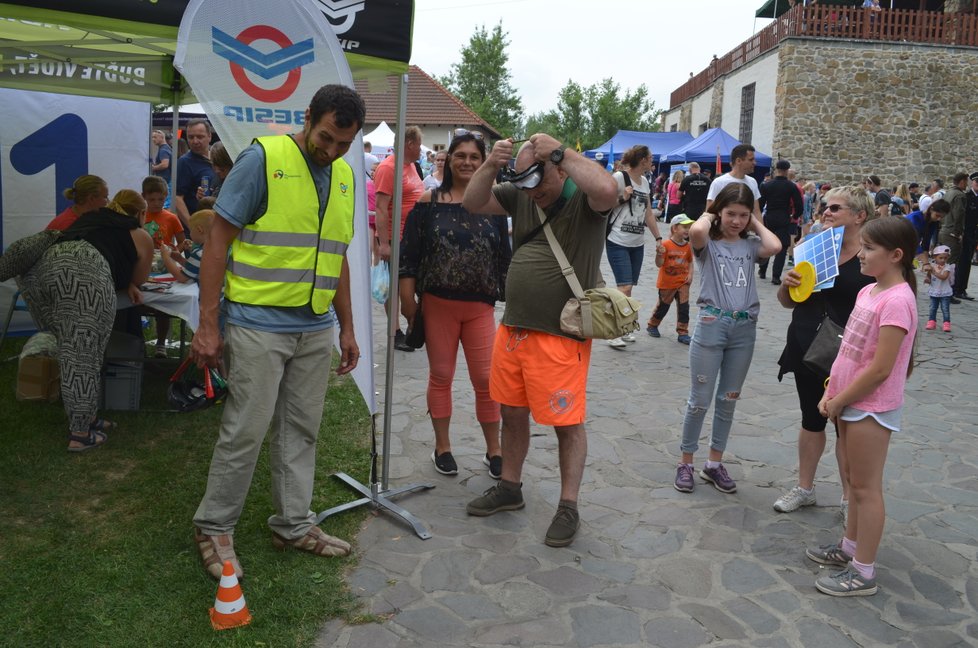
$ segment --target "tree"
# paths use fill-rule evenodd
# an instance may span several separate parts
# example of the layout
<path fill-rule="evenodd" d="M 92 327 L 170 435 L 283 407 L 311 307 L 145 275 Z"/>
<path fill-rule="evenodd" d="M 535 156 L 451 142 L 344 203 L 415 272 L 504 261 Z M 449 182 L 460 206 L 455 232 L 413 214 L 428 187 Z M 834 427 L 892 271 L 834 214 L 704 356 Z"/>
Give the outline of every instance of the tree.
<path fill-rule="evenodd" d="M 461 49 L 461 62 L 453 64 L 448 75 L 437 80 L 478 115 L 505 136 L 518 135 L 522 132 L 523 111 L 521 98 L 512 86 L 506 49 L 509 43 L 500 22 L 489 33 L 483 25 L 476 29 L 467 45 Z"/>
<path fill-rule="evenodd" d="M 623 94 L 620 86 L 608 77 L 600 82 L 585 88 L 570 79 L 560 92 L 557 109 L 535 114 L 529 117 L 526 128 L 526 133 L 545 132 L 574 147 L 579 141 L 583 150 L 594 148 L 611 138 L 619 130 L 658 131 L 661 112 L 648 97 L 647 87 L 643 84 L 633 91 L 625 90 Z"/>

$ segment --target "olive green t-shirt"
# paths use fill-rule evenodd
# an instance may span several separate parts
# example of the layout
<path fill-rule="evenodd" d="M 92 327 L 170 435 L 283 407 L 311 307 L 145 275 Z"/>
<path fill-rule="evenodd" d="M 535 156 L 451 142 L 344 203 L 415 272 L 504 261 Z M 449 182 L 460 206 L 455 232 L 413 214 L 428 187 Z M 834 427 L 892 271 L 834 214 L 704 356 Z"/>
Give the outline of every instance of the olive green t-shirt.
<path fill-rule="evenodd" d="M 565 304 L 573 295 L 542 229 L 529 241 L 522 243 L 524 238 L 540 224 L 535 205 L 527 194 L 507 182 L 493 187 L 493 193 L 499 203 L 513 218 L 513 239 L 515 248 L 506 282 L 506 305 L 502 321 L 505 325 L 535 330 L 566 337 L 559 327 L 560 314 Z M 604 247 L 607 213 L 596 212 L 589 206 L 586 193 L 576 188 L 569 197 L 560 199 L 544 213 L 556 212 L 549 222 L 556 238 L 572 266 L 584 290 L 603 285 L 599 266 Z"/>

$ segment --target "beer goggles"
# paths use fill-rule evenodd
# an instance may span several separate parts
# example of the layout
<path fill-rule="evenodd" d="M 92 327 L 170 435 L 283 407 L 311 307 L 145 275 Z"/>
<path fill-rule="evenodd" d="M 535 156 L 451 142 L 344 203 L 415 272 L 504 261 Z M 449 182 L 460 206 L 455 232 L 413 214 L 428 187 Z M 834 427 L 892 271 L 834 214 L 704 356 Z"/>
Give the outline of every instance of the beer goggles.
<path fill-rule="evenodd" d="M 511 183 L 519 189 L 532 189 L 538 186 L 541 182 L 544 176 L 544 164 L 539 161 L 521 172 L 517 172 L 509 167 L 503 167 L 500 173 L 502 181 Z"/>

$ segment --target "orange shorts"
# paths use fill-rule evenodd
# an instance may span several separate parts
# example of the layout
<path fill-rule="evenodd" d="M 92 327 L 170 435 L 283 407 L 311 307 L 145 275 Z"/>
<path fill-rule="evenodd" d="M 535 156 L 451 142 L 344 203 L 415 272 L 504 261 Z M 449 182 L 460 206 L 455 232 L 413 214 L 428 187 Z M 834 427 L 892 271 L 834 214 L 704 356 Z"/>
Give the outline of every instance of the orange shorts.
<path fill-rule="evenodd" d="M 542 332 L 500 325 L 495 337 L 490 376 L 490 396 L 502 405 L 517 407 L 528 407 L 537 424 L 552 426 L 569 426 L 583 423 L 586 415 L 586 386 L 590 361 L 591 340 L 579 341 Z"/>

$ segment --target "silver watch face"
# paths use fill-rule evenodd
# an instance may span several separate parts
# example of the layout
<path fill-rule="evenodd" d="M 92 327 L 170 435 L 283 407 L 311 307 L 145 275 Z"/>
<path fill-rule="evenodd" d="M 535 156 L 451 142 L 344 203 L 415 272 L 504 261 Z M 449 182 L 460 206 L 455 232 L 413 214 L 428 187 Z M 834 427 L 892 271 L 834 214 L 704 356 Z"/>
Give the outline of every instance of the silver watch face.
<path fill-rule="evenodd" d="M 558 165 L 561 163 L 564 157 L 564 153 L 562 149 L 558 148 L 553 151 L 550 155 L 550 159 L 553 164 Z"/>

